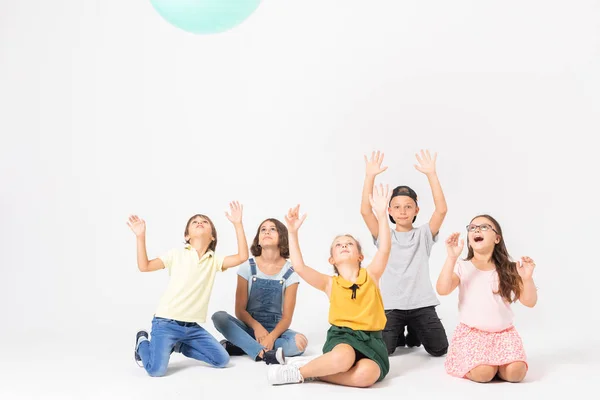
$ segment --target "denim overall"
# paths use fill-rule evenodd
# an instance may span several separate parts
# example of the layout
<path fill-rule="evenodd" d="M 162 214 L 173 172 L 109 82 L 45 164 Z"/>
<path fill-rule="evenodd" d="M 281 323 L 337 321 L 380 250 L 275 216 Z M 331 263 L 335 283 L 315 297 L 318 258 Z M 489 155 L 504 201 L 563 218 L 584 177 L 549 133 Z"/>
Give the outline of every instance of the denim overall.
<path fill-rule="evenodd" d="M 272 331 L 282 317 L 283 309 L 283 300 L 285 288 L 285 282 L 294 271 L 291 265 L 280 280 L 266 279 L 257 278 L 257 267 L 254 259 L 250 257 L 249 262 L 251 270 L 251 275 L 252 283 L 246 309 L 250 315 L 264 327 L 268 331 Z M 288 264 L 287 262 L 284 269 Z"/>
<path fill-rule="evenodd" d="M 246 311 L 270 333 L 282 319 L 284 294 L 286 288 L 285 281 L 295 272 L 289 262 L 282 268 L 288 268 L 280 280 L 259 278 L 257 274 L 257 268 L 254 258 L 249 258 L 251 284 L 246 307 Z M 256 341 L 254 331 L 243 322 L 223 311 L 217 311 L 212 317 L 215 327 L 229 342 L 238 347 L 246 354 L 254 358 L 264 349 L 262 345 Z M 295 338 L 298 333 L 288 328 L 274 342 L 274 349 L 281 347 L 286 357 L 300 355 L 305 351 L 298 349 Z"/>

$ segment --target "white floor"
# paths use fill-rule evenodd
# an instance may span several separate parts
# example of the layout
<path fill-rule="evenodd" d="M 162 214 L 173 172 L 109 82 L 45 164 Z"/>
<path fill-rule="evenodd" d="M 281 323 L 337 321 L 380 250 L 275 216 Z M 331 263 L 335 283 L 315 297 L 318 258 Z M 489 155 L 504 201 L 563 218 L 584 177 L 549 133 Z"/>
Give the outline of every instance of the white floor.
<path fill-rule="evenodd" d="M 478 384 L 448 376 L 444 373 L 443 358 L 432 358 L 422 349 L 400 349 L 390 358 L 391 370 L 385 380 L 369 389 L 353 389 L 319 382 L 273 387 L 266 383 L 266 364 L 253 362 L 248 357 L 233 357 L 229 368 L 218 370 L 178 354 L 172 356 L 167 376 L 159 378 L 150 378 L 133 360 L 133 333 L 125 337 L 98 332 L 92 336 L 77 334 L 55 336 L 38 333 L 3 339 L 0 363 L 0 399 L 169 399 L 177 397 L 182 399 L 231 398 L 270 398 L 283 395 L 286 399 L 326 398 L 334 394 L 342 395 L 344 400 L 374 396 L 380 399 L 425 399 L 430 398 L 461 399 L 485 396 L 487 400 L 524 395 L 535 399 L 554 394 L 576 398 L 597 398 L 595 390 L 586 395 L 583 390 L 595 388 L 600 377 L 600 341 L 552 334 L 538 340 L 528 339 L 527 351 L 530 365 L 530 370 L 524 382 L 517 384 L 504 383 Z M 314 339 L 305 356 L 315 356 L 320 350 L 324 334 L 307 332 Z"/>

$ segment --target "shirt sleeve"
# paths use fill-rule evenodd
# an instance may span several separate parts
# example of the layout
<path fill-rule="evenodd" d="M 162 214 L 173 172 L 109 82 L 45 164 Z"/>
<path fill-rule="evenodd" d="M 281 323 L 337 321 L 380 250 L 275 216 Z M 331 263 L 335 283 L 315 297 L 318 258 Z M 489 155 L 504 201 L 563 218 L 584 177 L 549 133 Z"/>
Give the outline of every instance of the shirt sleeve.
<path fill-rule="evenodd" d="M 461 278 L 462 272 L 462 264 L 460 259 L 458 259 L 454 267 L 454 273 L 460 278 Z"/>
<path fill-rule="evenodd" d="M 430 256 L 433 245 L 438 241 L 439 237 L 439 231 L 438 233 L 435 237 L 433 236 L 430 228 L 429 223 L 428 223 L 420 227 L 421 232 L 421 236 L 425 241 L 427 253 Z"/>
<path fill-rule="evenodd" d="M 223 269 L 224 257 L 220 255 L 213 253 L 213 264 L 214 268 L 218 271 L 223 271 Z"/>
<path fill-rule="evenodd" d="M 376 239 L 373 235 L 372 238 L 373 242 L 378 249 L 379 247 L 379 235 Z M 391 227 L 390 229 L 390 233 L 393 235 L 392 231 L 394 230 Z"/>
<path fill-rule="evenodd" d="M 248 262 L 245 262 L 237 268 L 237 274 L 248 281 L 250 277 L 250 266 Z"/>
<path fill-rule="evenodd" d="M 170 276 L 171 270 L 171 265 L 172 267 L 174 257 L 175 249 L 171 249 L 166 253 L 158 257 L 163 263 L 165 267 L 168 271 Z"/>
<path fill-rule="evenodd" d="M 286 288 L 294 284 L 299 284 L 300 282 L 299 275 L 295 272 L 293 272 L 288 278 L 286 281 Z"/>

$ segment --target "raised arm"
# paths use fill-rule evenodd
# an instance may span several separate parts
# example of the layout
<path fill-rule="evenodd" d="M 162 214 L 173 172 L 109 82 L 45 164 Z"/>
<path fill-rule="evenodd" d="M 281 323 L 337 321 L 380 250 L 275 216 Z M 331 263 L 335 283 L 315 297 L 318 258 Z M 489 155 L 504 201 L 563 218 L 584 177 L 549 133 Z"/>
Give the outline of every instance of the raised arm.
<path fill-rule="evenodd" d="M 226 212 L 226 216 L 230 222 L 234 225 L 238 247 L 238 250 L 237 254 L 225 256 L 222 269 L 223 271 L 229 268 L 238 266 L 247 260 L 249 256 L 248 247 L 242 222 L 243 206 L 236 201 L 230 203 L 230 213 Z"/>
<path fill-rule="evenodd" d="M 447 257 L 439 276 L 436 285 L 436 290 L 439 295 L 448 295 L 460 284 L 460 278 L 454 271 L 454 267 L 462 251 L 464 244 L 464 240 L 458 241 L 460 234 L 458 233 L 452 233 L 446 241 Z"/>
<path fill-rule="evenodd" d="M 430 229 L 434 237 L 438 234 L 447 213 L 447 205 L 443 191 L 437 175 L 436 168 L 437 152 L 432 159 L 428 149 L 426 152 L 421 150 L 421 155 L 417 154 L 416 157 L 419 165 L 415 165 L 415 168 L 426 175 L 432 192 L 435 208 L 429 222 Z"/>
<path fill-rule="evenodd" d="M 332 277 L 315 270 L 304 263 L 299 244 L 298 235 L 298 230 L 302 224 L 306 217 L 305 213 L 300 219 L 299 214 L 299 205 L 289 210 L 289 211 L 285 218 L 288 229 L 289 239 L 290 260 L 294 269 L 302 279 L 315 288 L 324 292 L 329 295 L 331 287 Z"/>
<path fill-rule="evenodd" d="M 370 204 L 380 222 L 378 225 L 379 227 L 378 236 L 379 244 L 378 249 L 373 259 L 367 268 L 367 270 L 376 283 L 378 282 L 386 268 L 391 250 L 391 232 L 389 226 L 385 221 L 388 216 L 387 210 L 391 194 L 388 185 L 384 188 L 381 184 L 379 188 L 375 188 L 373 193 L 370 197 Z"/>
<path fill-rule="evenodd" d="M 370 160 L 364 155 L 364 158 L 366 166 L 365 171 L 365 175 L 362 194 L 361 205 L 361 214 L 372 236 L 377 240 L 379 233 L 379 220 L 373 212 L 370 198 L 373 192 L 375 177 L 386 170 L 388 168 L 381 166 L 384 158 L 384 154 L 378 151 L 372 153 Z M 387 222 L 383 224 L 387 227 L 387 226 Z"/>
<path fill-rule="evenodd" d="M 531 308 L 535 306 L 537 302 L 537 290 L 532 277 L 535 266 L 535 262 L 529 257 L 522 257 L 521 261 L 516 263 L 517 271 L 522 280 L 521 291 L 518 301 L 524 305 Z"/>
<path fill-rule="evenodd" d="M 145 237 L 146 229 L 145 221 L 136 215 L 131 215 L 128 219 L 127 224 L 136 236 L 137 259 L 138 269 L 142 272 L 150 272 L 162 269 L 164 269 L 164 264 L 160 258 L 156 258 L 151 260 L 148 260 Z"/>

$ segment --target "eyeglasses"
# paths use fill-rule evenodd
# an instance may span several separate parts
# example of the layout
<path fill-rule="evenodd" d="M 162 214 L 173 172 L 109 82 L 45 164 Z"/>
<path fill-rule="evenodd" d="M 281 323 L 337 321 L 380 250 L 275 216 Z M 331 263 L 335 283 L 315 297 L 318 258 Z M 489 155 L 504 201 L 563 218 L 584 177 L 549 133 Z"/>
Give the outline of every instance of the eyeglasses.
<path fill-rule="evenodd" d="M 470 232 L 474 232 L 478 229 L 482 232 L 484 232 L 490 230 L 491 230 L 498 234 L 498 233 L 491 225 L 487 224 L 476 225 L 474 224 L 470 224 L 466 226 L 467 231 Z"/>

